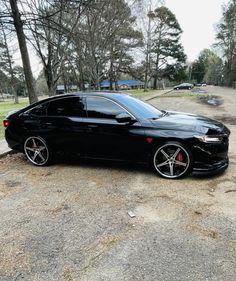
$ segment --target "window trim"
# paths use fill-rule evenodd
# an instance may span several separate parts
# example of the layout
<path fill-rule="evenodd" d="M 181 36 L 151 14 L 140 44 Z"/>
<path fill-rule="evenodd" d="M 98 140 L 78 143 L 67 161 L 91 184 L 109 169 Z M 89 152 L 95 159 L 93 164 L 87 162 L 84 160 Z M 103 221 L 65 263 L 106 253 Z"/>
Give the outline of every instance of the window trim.
<path fill-rule="evenodd" d="M 101 119 L 114 120 L 114 119 L 105 118 L 101 118 L 95 117 L 97 118 L 91 117 L 88 116 L 87 104 L 87 98 L 91 97 L 94 98 L 94 97 L 97 98 L 104 99 L 109 101 L 115 104 L 121 108 L 127 113 L 135 120 L 139 120 L 136 117 L 123 106 L 117 102 L 112 99 L 106 97 L 93 95 L 88 95 L 90 96 L 84 96 L 86 105 L 86 114 L 87 116 L 85 118 Z"/>

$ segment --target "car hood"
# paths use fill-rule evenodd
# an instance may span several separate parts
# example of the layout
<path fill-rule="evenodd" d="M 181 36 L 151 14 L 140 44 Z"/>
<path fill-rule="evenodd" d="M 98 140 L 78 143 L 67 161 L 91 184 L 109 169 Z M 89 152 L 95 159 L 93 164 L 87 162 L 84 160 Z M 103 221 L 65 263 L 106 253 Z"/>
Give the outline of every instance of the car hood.
<path fill-rule="evenodd" d="M 203 116 L 180 112 L 167 111 L 165 115 L 159 119 L 153 120 L 152 121 L 153 125 L 154 125 L 160 128 L 161 127 L 170 129 L 174 129 L 184 131 L 193 131 L 197 133 L 208 134 L 213 134 L 226 133 L 227 129 L 223 124 L 217 121 Z"/>

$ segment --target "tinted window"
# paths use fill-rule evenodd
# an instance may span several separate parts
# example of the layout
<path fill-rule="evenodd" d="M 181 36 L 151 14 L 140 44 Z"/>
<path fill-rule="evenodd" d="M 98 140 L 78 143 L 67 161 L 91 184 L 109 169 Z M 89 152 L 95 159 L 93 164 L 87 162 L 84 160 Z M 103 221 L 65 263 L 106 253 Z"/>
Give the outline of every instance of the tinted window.
<path fill-rule="evenodd" d="M 84 115 L 84 105 L 82 99 L 79 97 L 75 97 L 71 98 L 64 98 L 60 99 L 50 102 L 48 109 L 48 115 L 53 116 L 64 116 L 79 117 L 83 117 Z"/>
<path fill-rule="evenodd" d="M 29 114 L 37 116 L 44 116 L 48 113 L 47 112 L 48 103 L 43 103 L 45 104 L 41 104 L 35 107 L 30 110 L 29 109 Z"/>
<path fill-rule="evenodd" d="M 145 119 L 160 118 L 163 114 L 164 113 L 153 106 L 149 104 L 131 96 L 125 95 L 119 97 L 120 101 L 128 108 L 129 108 L 134 115 L 142 119 Z"/>
<path fill-rule="evenodd" d="M 115 116 L 121 113 L 125 112 L 124 109 L 115 103 L 111 101 L 104 98 L 94 97 L 87 97 L 87 113 L 88 117 L 93 118 L 100 118 L 111 119 L 115 119 Z"/>

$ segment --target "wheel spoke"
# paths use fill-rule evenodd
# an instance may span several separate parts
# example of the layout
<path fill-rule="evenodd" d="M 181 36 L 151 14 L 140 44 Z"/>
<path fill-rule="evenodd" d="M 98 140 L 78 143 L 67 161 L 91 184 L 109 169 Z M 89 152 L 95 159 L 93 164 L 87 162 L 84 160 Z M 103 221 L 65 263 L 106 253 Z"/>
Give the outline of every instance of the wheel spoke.
<path fill-rule="evenodd" d="M 38 152 L 36 150 L 32 159 L 34 162 L 37 156 L 38 156 Z"/>
<path fill-rule="evenodd" d="M 173 157 L 174 161 L 175 160 L 177 156 L 181 150 L 182 149 L 178 148 L 175 153 L 174 153 L 172 157 Z"/>
<path fill-rule="evenodd" d="M 170 158 L 168 154 L 162 149 L 160 150 L 162 154 L 167 158 L 165 159 L 169 159 Z"/>
<path fill-rule="evenodd" d="M 27 150 L 34 152 L 36 151 L 34 149 L 30 147 L 26 147 L 26 151 Z"/>
<path fill-rule="evenodd" d="M 38 154 L 38 155 L 44 163 L 45 159 L 42 155 L 40 151 Z"/>
<path fill-rule="evenodd" d="M 45 146 L 39 146 L 38 150 L 41 152 L 41 151 L 46 149 Z"/>
<path fill-rule="evenodd" d="M 169 161 L 167 159 L 166 161 L 155 166 L 159 168 L 160 167 L 165 166 L 169 164 Z"/>
<path fill-rule="evenodd" d="M 32 140 L 34 148 L 36 148 L 37 147 L 34 137 Z"/>
<path fill-rule="evenodd" d="M 169 163 L 170 171 L 170 175 L 173 176 L 174 176 L 174 165 L 171 163 Z"/>
<path fill-rule="evenodd" d="M 182 162 L 175 160 L 174 164 L 186 167 L 187 165 L 187 163 Z"/>

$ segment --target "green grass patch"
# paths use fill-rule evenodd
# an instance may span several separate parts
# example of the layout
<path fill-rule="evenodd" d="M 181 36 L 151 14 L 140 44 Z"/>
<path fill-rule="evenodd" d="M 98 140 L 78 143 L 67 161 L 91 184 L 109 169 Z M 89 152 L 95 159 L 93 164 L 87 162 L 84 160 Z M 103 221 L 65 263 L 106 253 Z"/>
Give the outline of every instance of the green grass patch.
<path fill-rule="evenodd" d="M 0 114 L 3 113 L 8 112 L 12 110 L 15 110 L 20 109 L 28 105 L 29 105 L 28 98 L 24 98 L 20 99 L 18 104 L 15 104 L 13 100 L 9 101 L 0 102 Z"/>
<path fill-rule="evenodd" d="M 134 89 L 130 90 L 126 91 L 126 92 L 131 94 L 136 97 L 141 99 L 146 98 L 148 98 L 150 96 L 157 95 L 161 95 L 166 92 L 168 92 L 168 89 L 164 90 L 149 90 L 146 92 L 145 93 L 143 89 Z"/>
<path fill-rule="evenodd" d="M 0 102 L 0 139 L 3 139 L 4 137 L 4 130 L 5 130 L 2 124 L 2 122 L 9 111 L 20 109 L 27 106 L 29 104 L 28 99 L 29 98 L 23 98 L 19 100 L 19 104 L 15 104 L 14 101 L 11 100 L 3 101 Z"/>

